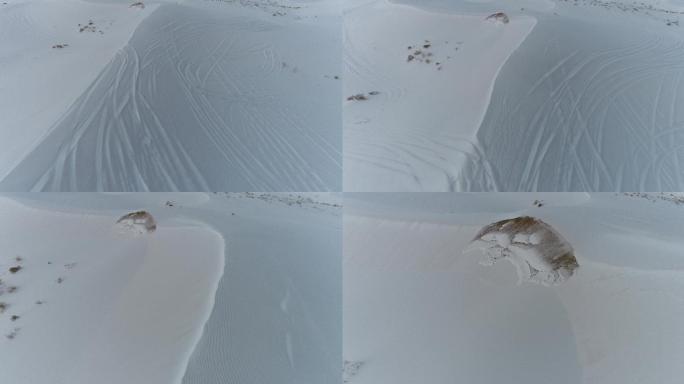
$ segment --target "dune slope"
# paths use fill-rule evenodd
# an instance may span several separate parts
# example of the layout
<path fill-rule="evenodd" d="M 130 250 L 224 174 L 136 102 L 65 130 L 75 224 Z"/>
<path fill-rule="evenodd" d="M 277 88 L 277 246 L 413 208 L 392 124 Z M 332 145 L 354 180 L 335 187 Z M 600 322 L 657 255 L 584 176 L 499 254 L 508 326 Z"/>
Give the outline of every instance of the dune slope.
<path fill-rule="evenodd" d="M 130 42 L 121 50 L 73 105 L 50 127 L 50 132 L 0 183 L 0 189 L 12 191 L 208 191 L 213 190 L 230 191 L 261 190 L 265 191 L 334 190 L 341 188 L 341 139 L 339 112 L 339 71 L 335 53 L 339 45 L 339 19 L 334 0 L 318 3 L 219 2 L 187 1 L 180 4 L 164 3 L 138 27 Z"/>

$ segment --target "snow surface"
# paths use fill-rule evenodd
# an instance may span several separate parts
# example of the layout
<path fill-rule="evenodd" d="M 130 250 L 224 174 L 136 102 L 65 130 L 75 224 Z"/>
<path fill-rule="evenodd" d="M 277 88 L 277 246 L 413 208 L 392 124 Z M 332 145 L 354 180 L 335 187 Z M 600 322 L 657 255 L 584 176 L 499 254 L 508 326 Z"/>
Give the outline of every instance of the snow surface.
<path fill-rule="evenodd" d="M 145 8 L 130 7 L 130 1 L 14 0 L 0 6 L 0 190 L 10 191 L 246 191 L 324 191 L 341 189 L 341 121 L 340 88 L 341 16 L 339 0 L 306 1 L 224 0 L 145 1 Z M 79 33 L 81 23 L 87 25 L 92 19 L 94 27 Z M 69 44 L 61 49 L 51 48 L 58 44 Z"/>
<path fill-rule="evenodd" d="M 379 94 L 364 101 L 346 101 L 344 109 L 344 191 L 644 191 L 683 190 L 684 128 L 684 11 L 681 1 L 582 0 L 470 1 L 428 0 L 371 1 L 357 0 L 345 11 L 344 82 L 345 96 L 373 90 Z M 431 64 L 407 62 L 408 46 L 412 47 L 429 39 L 434 59 Z M 509 24 L 487 22 L 486 16 L 502 11 L 511 19 Z M 453 50 L 458 42 L 462 43 L 458 51 Z"/>
<path fill-rule="evenodd" d="M 680 325 L 684 310 L 684 259 L 681 252 L 684 246 L 684 194 L 595 194 L 437 194 L 345 194 L 344 241 L 344 360 L 348 362 L 348 384 L 455 383 L 593 383 L 599 384 L 679 383 L 684 373 L 684 331 Z M 486 268 L 478 263 L 478 253 L 461 253 L 482 227 L 496 221 L 521 216 L 535 216 L 554 228 L 573 248 L 580 267 L 561 285 L 518 284 L 514 267 L 504 262 Z"/>
<path fill-rule="evenodd" d="M 276 194 L 73 194 L 13 194 L 0 197 L 1 290 L 0 301 L 6 308 L 0 315 L 0 382 L 22 384 L 47 383 L 65 384 L 94 383 L 168 384 L 173 383 L 333 383 L 339 381 L 341 361 L 341 213 L 339 197 L 324 194 L 302 195 Z M 141 233 L 122 232 L 116 222 L 122 215 L 141 210 L 149 212 L 156 222 L 156 231 Z M 8 268 L 23 267 L 14 273 Z"/>

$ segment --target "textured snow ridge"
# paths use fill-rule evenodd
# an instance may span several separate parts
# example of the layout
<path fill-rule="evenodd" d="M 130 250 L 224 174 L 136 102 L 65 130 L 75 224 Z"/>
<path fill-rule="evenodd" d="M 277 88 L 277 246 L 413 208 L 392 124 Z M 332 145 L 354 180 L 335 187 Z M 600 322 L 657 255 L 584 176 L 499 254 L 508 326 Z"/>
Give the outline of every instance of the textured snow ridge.
<path fill-rule="evenodd" d="M 156 223 L 151 214 L 145 211 L 137 211 L 124 215 L 117 221 L 116 225 L 121 233 L 131 233 L 135 235 L 141 235 L 153 232 L 156 230 Z"/>
<path fill-rule="evenodd" d="M 574 255 L 572 247 L 565 239 L 549 225 L 539 219 L 526 216 L 496 222 L 486 226 L 480 230 L 473 240 L 474 243 L 484 243 L 484 258 L 481 262 L 482 265 L 493 265 L 500 259 L 504 258 L 510 261 L 517 269 L 519 282 L 526 281 L 549 286 L 562 283 L 572 276 L 579 265 Z"/>

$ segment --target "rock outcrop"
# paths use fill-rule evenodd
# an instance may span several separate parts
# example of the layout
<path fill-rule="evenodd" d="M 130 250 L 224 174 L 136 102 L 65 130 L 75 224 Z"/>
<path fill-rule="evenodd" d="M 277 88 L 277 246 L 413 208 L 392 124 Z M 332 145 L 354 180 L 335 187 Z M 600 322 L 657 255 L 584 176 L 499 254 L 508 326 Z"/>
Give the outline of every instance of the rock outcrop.
<path fill-rule="evenodd" d="M 146 211 L 136 211 L 122 216 L 116 223 L 117 227 L 123 232 L 127 232 L 139 235 L 155 232 L 156 228 L 156 223 L 152 215 Z"/>
<path fill-rule="evenodd" d="M 565 281 L 573 275 L 579 266 L 572 247 L 563 237 L 548 224 L 536 218 L 524 216 L 496 222 L 486 226 L 480 230 L 473 240 L 473 244 L 479 244 L 485 253 L 485 257 L 480 263 L 484 265 L 492 265 L 502 258 L 511 262 L 517 268 L 519 281 L 527 281 L 547 285 L 556 285 Z"/>

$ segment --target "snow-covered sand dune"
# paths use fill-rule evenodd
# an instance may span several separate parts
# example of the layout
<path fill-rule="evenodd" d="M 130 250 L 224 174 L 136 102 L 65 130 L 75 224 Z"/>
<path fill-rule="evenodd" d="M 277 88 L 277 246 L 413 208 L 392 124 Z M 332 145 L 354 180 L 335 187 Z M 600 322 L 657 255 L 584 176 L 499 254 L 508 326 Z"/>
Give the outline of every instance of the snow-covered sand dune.
<path fill-rule="evenodd" d="M 339 7 L 335 0 L 317 2 L 275 1 L 224 1 L 212 2 L 190 0 L 177 3 L 165 3 L 144 9 L 149 15 L 138 27 L 128 43 L 101 72 L 73 104 L 52 120 L 35 120 L 25 117 L 21 124 L 0 118 L 3 134 L 19 136 L 22 130 L 48 132 L 46 137 L 30 137 L 30 146 L 24 145 L 7 161 L 19 164 L 5 170 L 6 176 L 0 183 L 1 190 L 151 191 L 337 190 L 341 188 L 340 53 L 341 47 Z M 12 83 L 3 89 L 9 109 L 15 104 L 11 95 L 20 85 Z M 55 54 L 67 55 L 81 51 L 81 47 L 73 43 Z M 57 84 L 40 82 L 35 86 L 48 88 L 54 93 Z M 55 71 L 54 75 L 72 79 L 80 76 Z M 73 24 L 75 35 L 88 34 L 93 39 L 102 37 L 95 33 L 79 33 Z M 31 11 L 15 12 L 18 17 L 31 17 Z M 7 29 L 6 38 L 17 38 L 12 29 Z M 128 3 L 117 6 L 131 13 Z M 61 39 L 71 42 L 72 35 Z M 17 77 L 11 72 L 4 75 Z"/>
<path fill-rule="evenodd" d="M 667 24 L 668 19 L 684 19 L 681 15 L 664 14 L 652 11 L 653 20 L 641 11 L 628 12 L 584 5 L 573 6 L 561 3 L 556 10 L 561 16 L 540 17 L 537 29 L 511 58 L 501 73 L 486 117 L 477 135 L 500 190 L 515 191 L 541 190 L 546 191 L 664 191 L 684 189 L 684 55 L 684 33 L 681 26 Z"/>
<path fill-rule="evenodd" d="M 513 2 L 497 1 L 401 0 L 409 5 L 366 1 L 345 13 L 345 95 L 376 90 L 379 94 L 364 101 L 348 101 L 344 108 L 345 144 L 345 191 L 492 191 L 596 191 L 681 190 L 684 186 L 682 171 L 684 119 L 684 37 L 684 14 L 681 2 L 643 1 L 562 0 Z M 424 38 L 430 40 L 431 64 L 407 62 L 407 47 L 423 43 Z M 486 15 L 503 10 L 510 19 L 510 23 L 487 23 Z M 454 42 L 463 42 L 455 52 Z M 379 15 L 393 14 L 385 19 Z"/>
<path fill-rule="evenodd" d="M 22 384 L 49 383 L 61 384 L 96 383 L 166 384 L 175 383 L 334 383 L 339 379 L 341 356 L 341 213 L 339 197 L 326 195 L 204 194 L 19 194 L 0 197 L 0 241 L 4 252 L 1 256 L 0 312 L 0 382 Z M 140 213 L 117 224 L 120 216 L 142 210 L 150 213 L 155 222 Z M 13 273 L 9 268 L 22 267 Z"/>
<path fill-rule="evenodd" d="M 314 196 L 296 197 L 281 194 L 243 197 L 231 195 L 225 205 L 235 212 L 239 224 L 225 225 L 219 216 L 209 220 L 228 237 L 227 256 L 227 269 L 217 291 L 216 303 L 211 317 L 206 325 L 205 333 L 191 360 L 182 384 L 234 383 L 247 384 L 278 383 L 289 384 L 340 383 L 342 352 L 342 273 L 341 269 L 342 249 L 342 234 L 341 199 L 334 196 Z"/>
<path fill-rule="evenodd" d="M 411 196 L 404 194 L 347 194 L 345 199 L 344 250 L 344 353 L 349 384 L 454 383 L 597 383 L 679 383 L 684 372 L 684 330 L 680 327 L 684 309 L 684 259 L 681 252 L 684 247 L 684 195 L 548 194 L 423 194 Z M 487 267 L 479 264 L 481 250 L 467 251 L 474 236 L 489 223 L 521 216 L 537 217 L 552 226 L 572 246 L 579 265 L 572 275 L 554 287 L 519 281 L 514 267 L 506 262 Z"/>
<path fill-rule="evenodd" d="M 0 343 L 0 381 L 6 383 L 175 383 L 181 379 L 193 348 L 199 339 L 213 304 L 215 291 L 223 269 L 224 241 L 220 234 L 206 226 L 184 223 L 162 222 L 155 232 L 138 235 L 115 226 L 117 215 L 113 214 L 56 211 L 22 205 L 4 197 L 0 201 L 0 241 L 3 251 L 0 276 L 3 290 L 0 300 L 7 307 L 0 316 L 2 339 Z M 13 274 L 10 269 L 17 266 L 21 269 Z"/>
<path fill-rule="evenodd" d="M 379 93 L 368 95 L 368 100 L 347 100 L 344 111 L 345 166 L 344 171 L 345 191 L 386 191 L 462 189 L 469 185 L 475 189 L 495 189 L 491 175 L 479 146 L 474 138 L 487 107 L 496 75 L 508 57 L 534 27 L 535 19 L 525 16 L 514 17 L 507 25 L 485 20 L 486 14 L 466 15 L 428 11 L 380 0 L 346 10 L 344 17 L 344 95 Z"/>
<path fill-rule="evenodd" d="M 98 76 L 100 72 L 128 42 L 139 23 L 156 9 L 156 5 L 148 5 L 145 9 L 129 8 L 127 4 L 99 3 L 76 0 L 14 0 L 0 2 L 0 180 L 6 176 L 41 140 L 60 117 Z M 80 33 L 82 26 L 94 27 Z"/>

